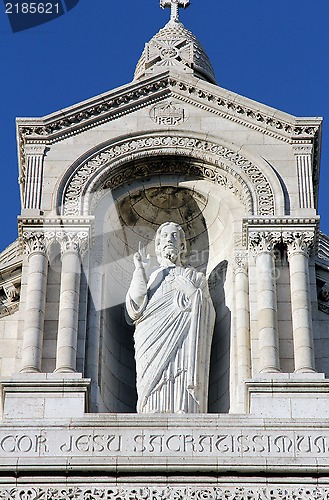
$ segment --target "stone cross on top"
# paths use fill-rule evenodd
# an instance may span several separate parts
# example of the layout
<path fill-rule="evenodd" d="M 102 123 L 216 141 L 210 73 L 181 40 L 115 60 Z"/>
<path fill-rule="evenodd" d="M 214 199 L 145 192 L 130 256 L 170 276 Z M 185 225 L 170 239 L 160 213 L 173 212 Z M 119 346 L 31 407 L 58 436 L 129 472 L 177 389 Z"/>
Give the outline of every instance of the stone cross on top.
<path fill-rule="evenodd" d="M 179 7 L 186 8 L 190 5 L 190 0 L 160 0 L 160 6 L 163 8 L 170 7 L 171 9 L 171 15 L 170 20 L 173 21 L 178 22 L 179 20 Z"/>

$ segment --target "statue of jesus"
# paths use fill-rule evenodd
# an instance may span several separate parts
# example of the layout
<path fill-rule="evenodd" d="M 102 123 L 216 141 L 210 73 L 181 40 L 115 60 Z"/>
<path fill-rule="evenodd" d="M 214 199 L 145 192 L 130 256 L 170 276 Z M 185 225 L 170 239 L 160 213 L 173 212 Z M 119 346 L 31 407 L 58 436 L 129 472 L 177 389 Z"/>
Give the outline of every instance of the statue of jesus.
<path fill-rule="evenodd" d="M 177 223 L 167 222 L 158 227 L 155 239 L 155 250 L 159 266 L 147 280 L 147 273 L 149 258 L 141 248 L 134 256 L 135 269 L 126 299 L 127 313 L 136 326 L 134 334 L 138 400 L 136 409 L 140 413 L 207 413 L 208 387 L 211 344 L 215 318 L 215 313 L 205 276 L 193 268 L 184 266 L 183 262 L 186 252 L 186 241 L 183 229 Z"/>

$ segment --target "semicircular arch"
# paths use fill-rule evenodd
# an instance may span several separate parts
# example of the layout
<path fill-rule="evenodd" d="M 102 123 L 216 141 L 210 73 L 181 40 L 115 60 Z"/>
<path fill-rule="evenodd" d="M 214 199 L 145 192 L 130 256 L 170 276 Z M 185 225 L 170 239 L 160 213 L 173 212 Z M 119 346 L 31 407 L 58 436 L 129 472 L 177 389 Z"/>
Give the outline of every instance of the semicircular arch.
<path fill-rule="evenodd" d="M 184 163 L 185 175 L 197 175 L 213 182 L 225 185 L 241 198 L 246 208 L 246 214 L 264 216 L 283 215 L 285 207 L 283 190 L 281 184 L 273 171 L 262 158 L 243 155 L 231 144 L 229 145 L 214 138 L 208 137 L 207 139 L 186 133 L 179 134 L 154 132 L 130 137 L 123 137 L 115 141 L 104 143 L 75 162 L 58 185 L 55 208 L 57 213 L 66 216 L 90 215 L 92 194 L 106 181 L 109 187 L 115 188 L 136 178 L 136 174 L 143 176 L 153 175 L 151 170 L 144 167 L 138 171 L 127 168 L 127 164 L 146 159 L 163 157 L 182 158 L 181 167 Z M 157 176 L 162 171 L 152 171 Z"/>

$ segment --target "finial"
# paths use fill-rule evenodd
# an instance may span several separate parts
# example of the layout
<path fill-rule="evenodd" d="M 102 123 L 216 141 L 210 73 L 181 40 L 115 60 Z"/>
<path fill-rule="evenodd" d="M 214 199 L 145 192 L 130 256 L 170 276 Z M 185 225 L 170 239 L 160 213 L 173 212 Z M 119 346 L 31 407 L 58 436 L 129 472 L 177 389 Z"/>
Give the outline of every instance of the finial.
<path fill-rule="evenodd" d="M 185 9 L 186 8 L 190 5 L 190 0 L 160 0 L 160 4 L 161 8 L 171 7 L 171 14 L 170 21 L 178 22 L 179 20 L 179 8 L 181 7 Z"/>

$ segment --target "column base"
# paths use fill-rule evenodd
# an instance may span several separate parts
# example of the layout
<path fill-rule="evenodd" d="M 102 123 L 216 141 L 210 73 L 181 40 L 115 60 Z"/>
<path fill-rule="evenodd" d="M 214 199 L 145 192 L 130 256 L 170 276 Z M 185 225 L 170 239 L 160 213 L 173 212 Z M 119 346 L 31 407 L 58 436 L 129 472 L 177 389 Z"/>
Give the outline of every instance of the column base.
<path fill-rule="evenodd" d="M 40 370 L 34 367 L 26 367 L 20 370 L 21 375 L 22 374 L 27 373 L 40 373 Z"/>
<path fill-rule="evenodd" d="M 270 373 L 268 374 L 275 373 L 282 373 L 280 369 L 274 367 L 270 367 L 268 368 L 267 368 L 260 370 L 259 374 L 263 374 Z"/>
<path fill-rule="evenodd" d="M 310 373 L 316 373 L 316 370 L 308 367 L 304 367 L 306 368 L 300 368 L 294 371 L 296 372 L 293 373 L 297 374 Z"/>
<path fill-rule="evenodd" d="M 65 374 L 25 373 L 21 373 L 9 380 L 5 380 L 1 381 L 1 391 L 3 399 L 3 419 L 29 419 L 80 418 L 89 410 L 90 379 L 83 379 L 81 374 Z"/>
<path fill-rule="evenodd" d="M 62 374 L 69 373 L 77 373 L 76 370 L 75 370 L 70 367 L 58 367 L 60 368 L 56 368 L 53 373 L 64 373 Z"/>

